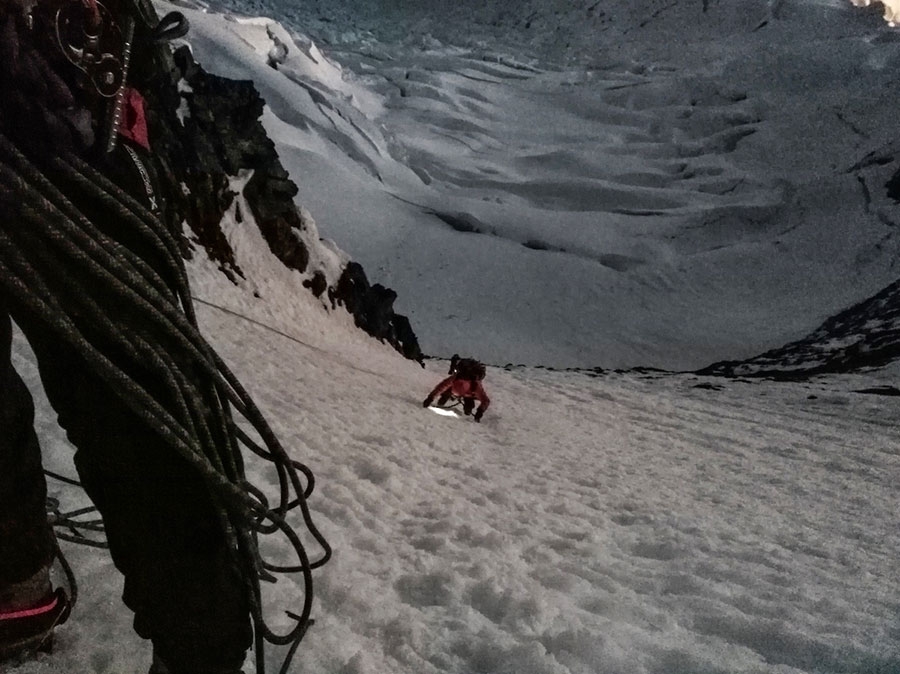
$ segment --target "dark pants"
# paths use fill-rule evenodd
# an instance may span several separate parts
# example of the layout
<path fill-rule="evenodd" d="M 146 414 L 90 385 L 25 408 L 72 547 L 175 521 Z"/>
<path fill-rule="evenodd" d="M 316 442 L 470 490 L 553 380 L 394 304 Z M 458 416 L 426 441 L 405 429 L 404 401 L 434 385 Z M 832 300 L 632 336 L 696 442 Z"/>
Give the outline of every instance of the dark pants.
<path fill-rule="evenodd" d="M 34 409 L 30 393 L 10 362 L 11 334 L 11 321 L 0 303 L 0 587 L 20 582 L 34 575 L 52 561 L 53 547 L 45 507 L 46 487 L 41 467 L 41 455 L 33 424 Z"/>
<path fill-rule="evenodd" d="M 53 553 L 44 510 L 46 488 L 40 466 L 40 452 L 33 426 L 33 405 L 30 394 L 10 364 L 10 312 L 26 336 L 36 356 L 45 391 L 71 444 L 76 448 L 75 462 L 81 482 L 102 516 L 113 562 L 125 577 L 123 601 L 135 612 L 134 627 L 138 634 L 153 641 L 155 651 L 174 674 L 199 674 L 239 666 L 252 639 L 247 588 L 228 549 L 219 513 L 202 477 L 126 404 L 66 343 L 57 339 L 43 326 L 17 311 L 0 296 L 0 537 L 0 585 L 27 578 L 49 562 Z M 165 392 L 150 370 L 131 372 L 149 392 Z M 115 309 L 108 314 L 115 320 L 139 321 L 141 315 Z M 133 250 L 139 247 L 130 241 L 120 241 Z M 97 298 L 109 290 L 96 288 Z M 108 229 L 119 234 L 114 222 Z M 151 253 L 144 257 L 153 266 Z"/>
<path fill-rule="evenodd" d="M 215 667 L 240 665 L 251 640 L 246 589 L 227 550 L 218 515 L 203 479 L 132 412 L 66 345 L 50 340 L 26 320 L 18 320 L 35 353 L 45 391 L 70 441 L 77 448 L 75 463 L 84 488 L 102 515 L 113 561 L 126 578 L 123 599 L 135 613 L 134 628 L 140 636 L 153 640 L 155 651 L 174 673 L 214 671 Z M 3 375 L 0 416 L 3 421 L 0 448 L 0 582 L 14 582 L 30 576 L 50 561 L 51 552 L 44 508 L 46 489 L 40 465 L 40 454 L 33 428 L 33 406 L 30 394 L 9 363 L 10 323 L 6 310 L 0 312 L 1 364 Z"/>

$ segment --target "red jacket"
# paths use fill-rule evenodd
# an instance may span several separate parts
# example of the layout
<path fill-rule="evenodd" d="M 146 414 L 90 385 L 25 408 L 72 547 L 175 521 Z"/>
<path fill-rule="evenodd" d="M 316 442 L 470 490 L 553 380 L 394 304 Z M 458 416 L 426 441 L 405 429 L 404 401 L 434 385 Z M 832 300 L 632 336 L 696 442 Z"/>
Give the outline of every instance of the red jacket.
<path fill-rule="evenodd" d="M 455 396 L 463 398 L 475 398 L 480 402 L 479 410 L 482 414 L 486 411 L 490 404 L 490 400 L 483 387 L 480 382 L 463 379 L 458 379 L 455 375 L 451 375 L 439 383 L 429 395 L 429 400 L 437 397 L 449 390 Z"/>

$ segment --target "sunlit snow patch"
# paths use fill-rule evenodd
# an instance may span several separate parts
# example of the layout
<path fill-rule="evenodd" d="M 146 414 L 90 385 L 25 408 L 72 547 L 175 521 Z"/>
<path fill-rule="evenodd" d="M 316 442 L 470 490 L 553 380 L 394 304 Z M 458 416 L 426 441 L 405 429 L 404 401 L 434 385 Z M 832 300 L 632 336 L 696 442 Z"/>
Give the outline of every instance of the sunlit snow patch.
<path fill-rule="evenodd" d="M 884 10 L 884 19 L 893 27 L 897 26 L 900 21 L 900 0 L 881 0 Z M 872 4 L 872 0 L 850 0 L 855 6 L 868 6 Z"/>
<path fill-rule="evenodd" d="M 459 414 L 452 410 L 436 407 L 429 407 L 429 409 L 437 414 L 444 416 L 448 416 L 456 418 L 459 417 Z"/>

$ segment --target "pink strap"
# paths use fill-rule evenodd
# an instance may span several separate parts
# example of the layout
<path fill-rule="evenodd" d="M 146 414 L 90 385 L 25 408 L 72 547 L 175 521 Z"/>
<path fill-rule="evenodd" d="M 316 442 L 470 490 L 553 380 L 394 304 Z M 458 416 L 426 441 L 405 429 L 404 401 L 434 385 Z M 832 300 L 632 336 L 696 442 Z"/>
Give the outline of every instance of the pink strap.
<path fill-rule="evenodd" d="M 48 604 L 28 609 L 19 610 L 10 612 L 0 612 L 0 621 L 31 617 L 44 614 L 53 610 L 59 602 L 59 598 L 55 593 Z"/>
<path fill-rule="evenodd" d="M 119 134 L 131 140 L 149 151 L 150 147 L 145 112 L 145 103 L 143 98 L 137 90 L 131 87 L 126 87 L 124 94 L 122 109 L 122 122 L 119 128 Z"/>

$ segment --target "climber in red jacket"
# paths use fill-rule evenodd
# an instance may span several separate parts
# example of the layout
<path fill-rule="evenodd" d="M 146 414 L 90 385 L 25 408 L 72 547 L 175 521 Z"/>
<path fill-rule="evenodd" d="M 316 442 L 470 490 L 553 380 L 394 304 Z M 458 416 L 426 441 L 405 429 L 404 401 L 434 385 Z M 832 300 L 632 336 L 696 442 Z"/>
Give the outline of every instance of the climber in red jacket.
<path fill-rule="evenodd" d="M 486 374 L 485 366 L 476 360 L 467 358 L 460 359 L 458 355 L 454 355 L 451 361 L 449 376 L 439 383 L 423 401 L 423 407 L 429 407 L 438 395 L 438 404 L 442 406 L 453 396 L 462 399 L 464 414 L 470 415 L 477 399 L 480 404 L 474 415 L 474 420 L 479 423 L 490 404 L 490 400 L 481 382 Z"/>

